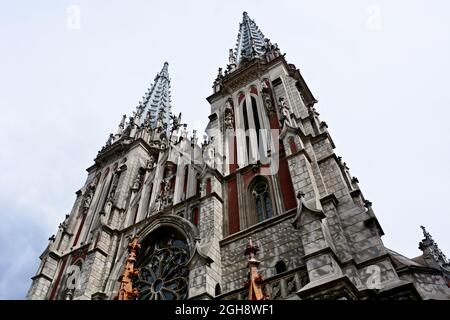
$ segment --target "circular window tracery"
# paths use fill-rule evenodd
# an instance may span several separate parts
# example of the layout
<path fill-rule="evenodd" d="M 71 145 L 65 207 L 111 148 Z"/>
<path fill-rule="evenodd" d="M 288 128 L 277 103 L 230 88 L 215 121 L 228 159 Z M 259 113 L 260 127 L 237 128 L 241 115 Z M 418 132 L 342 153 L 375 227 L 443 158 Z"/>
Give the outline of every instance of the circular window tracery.
<path fill-rule="evenodd" d="M 183 236 L 171 229 L 167 228 L 160 228 L 157 232 L 150 236 L 150 240 L 144 240 L 141 247 L 144 249 L 139 256 L 136 265 L 140 269 L 140 273 L 135 282 L 135 287 L 139 289 L 139 300 L 181 300 L 187 298 L 188 288 L 188 280 L 189 270 L 187 266 L 190 256 L 189 251 L 189 247 Z"/>

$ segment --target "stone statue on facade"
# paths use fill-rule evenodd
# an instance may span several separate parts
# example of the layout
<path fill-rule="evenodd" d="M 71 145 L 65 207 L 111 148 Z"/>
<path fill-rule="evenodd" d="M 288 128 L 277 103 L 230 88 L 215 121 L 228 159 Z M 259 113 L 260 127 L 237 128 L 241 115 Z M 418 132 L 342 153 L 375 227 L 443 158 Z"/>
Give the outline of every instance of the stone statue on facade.
<path fill-rule="evenodd" d="M 234 53 L 233 49 L 229 49 L 229 64 L 232 65 L 236 65 L 236 57 Z"/>
<path fill-rule="evenodd" d="M 114 134 L 111 133 L 109 136 L 109 137 L 105 145 L 107 147 L 111 145 L 114 139 Z"/>
<path fill-rule="evenodd" d="M 284 98 L 280 96 L 279 101 L 279 105 L 278 105 L 281 117 L 281 122 L 283 129 L 285 125 L 286 124 L 292 127 L 295 127 L 292 120 L 291 115 L 291 111 Z"/>
<path fill-rule="evenodd" d="M 172 119 L 172 129 L 171 127 L 172 132 L 176 131 L 181 125 L 181 111 L 178 116 L 175 116 L 175 115 L 171 113 L 170 116 L 171 121 Z"/>
<path fill-rule="evenodd" d="M 191 138 L 191 145 L 196 145 L 198 140 L 197 134 L 197 130 L 193 130 L 193 134 Z"/>
<path fill-rule="evenodd" d="M 95 183 L 91 183 L 88 188 L 86 192 L 85 196 L 83 200 L 83 211 L 87 211 L 89 208 L 91 204 L 95 191 L 96 187 Z"/>
<path fill-rule="evenodd" d="M 225 106 L 224 116 L 224 120 L 225 128 L 228 129 L 234 129 L 234 116 L 233 107 L 230 101 L 231 100 L 227 100 Z"/>
<path fill-rule="evenodd" d="M 150 155 L 150 158 L 147 160 L 146 165 L 146 169 L 149 170 L 153 170 L 153 169 L 155 165 L 155 159 L 154 155 Z"/>
<path fill-rule="evenodd" d="M 272 99 L 271 92 L 271 90 L 267 79 L 265 79 L 261 82 L 262 92 L 262 97 L 265 109 L 267 114 L 269 115 L 276 112 Z"/>

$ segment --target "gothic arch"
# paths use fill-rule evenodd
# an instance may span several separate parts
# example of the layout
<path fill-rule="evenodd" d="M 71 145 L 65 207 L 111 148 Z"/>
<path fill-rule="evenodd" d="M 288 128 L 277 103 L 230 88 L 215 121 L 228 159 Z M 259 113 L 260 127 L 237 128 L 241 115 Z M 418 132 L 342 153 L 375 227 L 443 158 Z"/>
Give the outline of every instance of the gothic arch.
<path fill-rule="evenodd" d="M 282 260 L 280 260 L 275 264 L 275 268 L 276 274 L 279 274 L 284 272 L 287 271 L 287 267 L 286 263 Z"/>
<path fill-rule="evenodd" d="M 256 224 L 273 217 L 276 215 L 275 208 L 276 208 L 273 195 L 274 195 L 273 188 L 270 180 L 263 176 L 258 175 L 250 182 L 247 188 L 246 196 L 247 210 L 247 215 L 245 220 L 246 224 L 246 228 Z"/>
<path fill-rule="evenodd" d="M 161 228 L 167 228 L 175 230 L 186 239 L 190 255 L 187 264 L 189 266 L 194 258 L 197 254 L 196 240 L 199 236 L 198 228 L 186 219 L 179 216 L 173 215 L 161 216 L 157 214 L 149 218 L 148 224 L 137 233 L 140 240 L 143 241 L 149 237 Z M 127 246 L 128 240 L 124 238 L 119 249 L 118 258 L 117 258 L 105 284 L 106 292 L 111 292 L 110 299 L 117 295 L 119 286 L 118 277 L 122 274 L 125 263 L 128 256 Z"/>
<path fill-rule="evenodd" d="M 140 271 L 139 275 L 134 281 L 133 286 L 139 290 L 140 294 L 138 300 L 181 300 L 187 298 L 189 285 L 189 268 L 188 264 L 192 254 L 186 238 L 178 229 L 168 226 L 160 226 L 141 241 L 141 251 L 137 257 L 136 266 Z"/>

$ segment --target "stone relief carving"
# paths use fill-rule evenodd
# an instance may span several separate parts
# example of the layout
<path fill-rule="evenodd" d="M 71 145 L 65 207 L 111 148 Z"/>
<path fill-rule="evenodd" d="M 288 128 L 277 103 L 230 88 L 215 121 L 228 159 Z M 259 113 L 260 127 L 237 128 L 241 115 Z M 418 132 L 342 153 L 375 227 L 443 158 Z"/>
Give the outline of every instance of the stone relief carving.
<path fill-rule="evenodd" d="M 291 111 L 286 101 L 283 97 L 280 97 L 278 106 L 280 113 L 281 117 L 281 121 L 282 127 L 283 129 L 286 124 L 292 127 L 295 127 L 294 123 L 292 120 L 291 115 Z"/>
<path fill-rule="evenodd" d="M 261 83 L 262 91 L 262 97 L 266 113 L 269 115 L 276 112 L 273 102 L 272 98 L 271 91 L 269 84 L 269 80 L 268 79 L 264 79 Z"/>

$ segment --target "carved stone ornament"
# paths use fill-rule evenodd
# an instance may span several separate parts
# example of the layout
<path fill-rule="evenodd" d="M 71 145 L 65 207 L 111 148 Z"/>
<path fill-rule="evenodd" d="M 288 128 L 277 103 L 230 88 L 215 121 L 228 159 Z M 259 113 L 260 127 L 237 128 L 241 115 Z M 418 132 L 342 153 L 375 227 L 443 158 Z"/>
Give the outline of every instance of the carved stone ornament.
<path fill-rule="evenodd" d="M 267 79 L 265 79 L 261 82 L 262 90 L 262 97 L 265 109 L 267 114 L 269 115 L 276 112 L 272 98 L 271 91 L 269 84 Z"/>
<path fill-rule="evenodd" d="M 187 265 L 189 260 L 189 250 L 186 242 L 181 240 L 172 240 L 162 239 L 155 244 L 153 250 L 147 253 L 142 259 L 140 266 L 140 272 L 135 282 L 136 286 L 140 292 L 138 300 L 181 300 L 186 299 L 188 291 L 189 270 Z"/>

